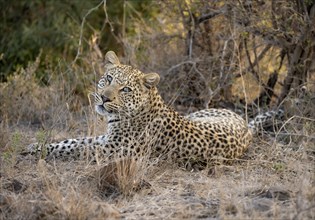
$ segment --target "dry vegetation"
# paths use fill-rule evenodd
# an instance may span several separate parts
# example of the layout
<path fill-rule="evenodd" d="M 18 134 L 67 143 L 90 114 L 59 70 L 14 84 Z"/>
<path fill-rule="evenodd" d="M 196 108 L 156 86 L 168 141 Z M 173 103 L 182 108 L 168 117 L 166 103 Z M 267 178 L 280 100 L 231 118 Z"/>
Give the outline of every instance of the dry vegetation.
<path fill-rule="evenodd" d="M 277 56 L 283 48 L 271 45 L 263 58 L 256 59 L 268 46 L 259 36 L 246 37 L 247 47 L 243 37 L 251 32 L 250 26 L 245 26 L 246 32 L 241 28 L 233 26 L 228 17 L 221 15 L 194 27 L 194 42 L 189 41 L 190 37 L 191 22 L 186 19 L 199 8 L 200 16 L 205 14 L 208 5 L 206 1 L 196 5 L 182 4 L 178 2 L 171 4 L 174 8 L 160 1 L 159 7 L 164 11 L 155 24 L 151 26 L 135 14 L 130 18 L 136 27 L 134 35 L 126 36 L 121 41 L 125 52 L 124 63 L 130 63 L 147 72 L 156 71 L 161 74 L 162 81 L 159 86 L 162 96 L 178 110 L 185 113 L 208 106 L 227 107 L 244 113 L 244 106 L 248 106 L 247 115 L 254 114 L 262 109 L 282 105 L 286 111 L 286 117 L 277 131 L 256 136 L 253 143 L 244 157 L 230 165 L 221 165 L 209 170 L 193 171 L 185 170 L 169 161 L 155 160 L 144 158 L 140 161 L 127 160 L 92 164 L 88 161 L 68 161 L 56 160 L 46 161 L 23 153 L 27 145 L 36 141 L 44 144 L 53 140 L 61 140 L 65 138 L 101 134 L 106 131 L 106 120 L 97 116 L 88 100 L 89 91 L 94 90 L 94 84 L 102 71 L 100 49 L 97 44 L 97 33 L 87 40 L 90 50 L 80 55 L 80 63 L 68 63 L 49 69 L 49 86 L 40 86 L 35 76 L 42 56 L 24 68 L 19 69 L 5 82 L 0 84 L 0 166 L 0 219 L 113 219 L 117 218 L 138 219 L 315 219 L 315 127 L 314 74 L 314 63 L 309 65 L 305 80 L 302 84 L 292 86 L 286 97 L 278 103 L 278 96 L 273 94 L 271 103 L 263 106 L 261 102 L 252 103 L 266 84 L 271 73 L 276 71 L 279 76 L 274 89 L 275 93 L 281 93 L 285 78 L 290 72 L 290 64 L 288 59 Z M 181 16 L 183 23 L 174 18 L 174 13 Z M 212 6 L 219 9 L 220 1 Z M 314 50 L 309 56 L 314 58 Z"/>
<path fill-rule="evenodd" d="M 2 157 L 1 166 L 1 192 L 0 197 L 1 219 L 94 219 L 115 218 L 142 219 L 223 218 L 250 219 L 266 218 L 283 219 L 313 219 L 315 215 L 314 209 L 315 201 L 314 170 L 314 144 L 312 140 L 305 138 L 299 142 L 279 143 L 273 138 L 256 139 L 244 158 L 230 166 L 217 166 L 214 174 L 210 174 L 208 169 L 197 172 L 191 172 L 182 169 L 173 164 L 145 159 L 137 162 L 130 160 L 107 164 L 90 164 L 86 161 L 51 161 L 37 160 L 32 156 L 28 155 L 24 156 L 19 155 L 15 149 L 26 145 L 27 141 L 23 141 L 25 133 L 9 135 L 10 142 L 6 144 L 14 149 L 4 151 L 11 154 Z"/>

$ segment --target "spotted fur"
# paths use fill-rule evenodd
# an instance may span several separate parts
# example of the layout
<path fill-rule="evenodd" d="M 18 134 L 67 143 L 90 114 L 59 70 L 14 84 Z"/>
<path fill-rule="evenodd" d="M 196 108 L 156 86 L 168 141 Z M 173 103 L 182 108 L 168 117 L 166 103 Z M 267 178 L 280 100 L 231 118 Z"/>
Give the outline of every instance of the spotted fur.
<path fill-rule="evenodd" d="M 268 130 L 275 130 L 279 123 L 277 122 L 278 120 L 283 118 L 284 116 L 284 110 L 282 109 L 278 109 L 276 110 L 272 110 L 259 114 L 253 119 L 248 123 L 248 127 L 252 130 L 253 133 L 260 133 L 261 131 Z"/>
<path fill-rule="evenodd" d="M 70 139 L 57 143 L 48 144 L 44 146 L 47 158 L 79 158 L 86 156 L 93 158 L 131 157 L 140 157 L 148 153 L 152 157 L 169 156 L 172 160 L 182 163 L 206 163 L 219 160 L 232 160 L 243 155 L 252 140 L 252 133 L 247 124 L 240 116 L 231 111 L 223 109 L 208 109 L 196 112 L 184 117 L 180 115 L 170 107 L 164 103 L 156 87 L 159 81 L 159 75 L 155 73 L 145 74 L 131 66 L 120 64 L 116 54 L 110 51 L 106 55 L 105 73 L 99 81 L 97 91 L 94 95 L 95 99 L 95 108 L 97 113 L 108 118 L 108 129 L 106 134 L 98 137 L 88 137 L 76 139 Z M 32 153 L 38 149 L 38 145 L 31 145 Z"/>

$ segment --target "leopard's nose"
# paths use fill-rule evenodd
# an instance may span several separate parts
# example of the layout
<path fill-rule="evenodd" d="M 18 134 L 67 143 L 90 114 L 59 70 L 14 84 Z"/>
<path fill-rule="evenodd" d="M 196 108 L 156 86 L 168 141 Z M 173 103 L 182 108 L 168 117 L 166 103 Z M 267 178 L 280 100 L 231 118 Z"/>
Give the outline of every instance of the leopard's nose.
<path fill-rule="evenodd" d="M 101 96 L 103 103 L 110 102 L 111 100 L 111 99 L 104 95 L 101 95 Z"/>

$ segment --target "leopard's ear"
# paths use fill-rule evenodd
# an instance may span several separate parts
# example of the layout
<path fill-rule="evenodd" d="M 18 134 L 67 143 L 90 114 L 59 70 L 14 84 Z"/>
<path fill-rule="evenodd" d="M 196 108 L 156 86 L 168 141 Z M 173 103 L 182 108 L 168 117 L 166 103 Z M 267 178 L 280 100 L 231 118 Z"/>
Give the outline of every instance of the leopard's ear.
<path fill-rule="evenodd" d="M 148 89 L 149 87 L 149 89 L 154 87 L 157 86 L 160 80 L 160 76 L 156 73 L 147 73 L 149 74 L 145 74 L 143 80 L 144 80 L 144 84 Z"/>
<path fill-rule="evenodd" d="M 114 67 L 120 64 L 120 62 L 116 54 L 114 54 L 116 53 L 112 51 L 108 51 L 105 56 L 105 65 L 108 69 L 109 66 L 109 68 Z"/>

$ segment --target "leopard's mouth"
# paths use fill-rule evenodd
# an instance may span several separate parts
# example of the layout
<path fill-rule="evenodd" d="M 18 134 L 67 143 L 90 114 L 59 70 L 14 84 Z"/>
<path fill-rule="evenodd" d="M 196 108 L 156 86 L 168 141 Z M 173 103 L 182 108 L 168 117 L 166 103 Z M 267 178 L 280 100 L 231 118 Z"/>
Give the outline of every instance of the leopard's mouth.
<path fill-rule="evenodd" d="M 95 105 L 96 112 L 101 115 L 107 115 L 113 113 L 113 112 L 114 111 L 109 108 L 105 108 L 107 107 L 103 104 L 101 105 Z"/>
<path fill-rule="evenodd" d="M 102 106 L 104 105 L 95 105 L 95 109 L 97 113 L 101 115 L 105 115 L 106 112 L 104 107 Z"/>
<path fill-rule="evenodd" d="M 101 115 L 105 115 L 111 112 L 107 111 L 103 105 L 96 105 L 95 108 L 97 113 Z"/>

